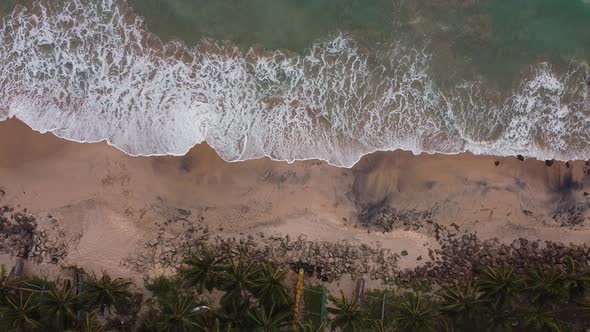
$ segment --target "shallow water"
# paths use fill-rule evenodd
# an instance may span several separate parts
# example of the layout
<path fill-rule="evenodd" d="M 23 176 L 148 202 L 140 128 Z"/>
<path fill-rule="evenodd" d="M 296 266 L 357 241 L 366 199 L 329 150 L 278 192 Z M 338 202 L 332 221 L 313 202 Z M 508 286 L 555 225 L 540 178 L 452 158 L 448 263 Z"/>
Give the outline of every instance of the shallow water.
<path fill-rule="evenodd" d="M 452 0 L 442 1 L 412 0 L 213 0 L 131 0 L 129 8 L 124 1 L 102 0 L 40 1 L 5 18 L 0 34 L 0 119 L 15 116 L 39 131 L 50 131 L 69 139 L 87 142 L 105 140 L 132 155 L 182 154 L 199 142 L 206 141 L 226 160 L 243 160 L 267 155 L 280 160 L 319 158 L 341 166 L 351 166 L 364 154 L 377 150 L 403 149 L 418 152 L 458 153 L 467 150 L 477 153 L 503 155 L 520 154 L 545 159 L 590 159 L 590 88 L 585 81 L 589 76 L 590 32 L 585 23 L 590 21 L 590 5 L 580 0 Z M 10 6 L 4 1 L 0 11 L 9 11 Z"/>

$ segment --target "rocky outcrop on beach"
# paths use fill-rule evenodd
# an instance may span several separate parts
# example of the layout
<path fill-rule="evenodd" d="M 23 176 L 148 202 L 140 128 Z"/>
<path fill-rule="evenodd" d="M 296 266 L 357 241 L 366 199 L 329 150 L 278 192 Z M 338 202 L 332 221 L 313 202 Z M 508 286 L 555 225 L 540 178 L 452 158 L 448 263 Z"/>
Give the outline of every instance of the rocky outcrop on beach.
<path fill-rule="evenodd" d="M 575 268 L 590 268 L 590 247 L 589 243 L 579 244 L 565 244 L 560 242 L 536 240 L 521 238 L 516 239 L 509 244 L 503 243 L 497 238 L 482 240 L 474 233 L 462 232 L 457 229 L 453 231 L 437 225 L 437 237 L 442 249 L 429 250 L 430 261 L 412 270 L 399 271 L 395 277 L 395 284 L 409 284 L 421 279 L 427 279 L 435 283 L 445 285 L 463 283 L 473 278 L 477 269 L 488 267 L 510 266 L 516 269 L 522 269 L 537 265 L 561 265 L 564 269 Z"/>
<path fill-rule="evenodd" d="M 26 213 L 26 209 L 20 212 L 9 206 L 2 206 L 0 209 L 0 252 L 25 259 L 29 259 L 37 263 L 45 262 L 53 264 L 56 264 L 63 260 L 68 254 L 68 248 L 64 240 L 65 234 L 60 228 L 56 219 L 51 216 L 47 216 L 52 226 L 49 230 L 40 228 L 36 217 Z"/>
<path fill-rule="evenodd" d="M 163 270 L 174 270 L 180 267 L 184 258 L 196 253 L 206 247 L 214 252 L 232 257 L 242 256 L 255 261 L 269 261 L 289 266 L 297 271 L 302 268 L 308 276 L 317 278 L 326 282 L 337 280 L 346 275 L 350 275 L 353 279 L 370 274 L 386 283 L 392 282 L 399 255 L 388 249 L 353 244 L 346 241 L 333 242 L 308 240 L 305 234 L 293 239 L 289 235 L 281 236 L 269 236 L 263 233 L 252 235 L 222 236 L 223 229 L 210 230 L 202 217 L 177 216 L 165 222 L 158 224 L 158 235 L 152 240 L 146 242 L 143 248 L 134 255 L 124 260 L 121 264 L 144 275 L 144 279 L 150 278 Z"/>
<path fill-rule="evenodd" d="M 432 222 L 435 214 L 434 210 L 398 209 L 386 204 L 385 200 L 376 204 L 371 204 L 360 207 L 358 217 L 363 226 L 367 227 L 376 228 L 382 231 L 388 232 L 394 229 L 417 230 L 423 227 L 425 223 Z"/>

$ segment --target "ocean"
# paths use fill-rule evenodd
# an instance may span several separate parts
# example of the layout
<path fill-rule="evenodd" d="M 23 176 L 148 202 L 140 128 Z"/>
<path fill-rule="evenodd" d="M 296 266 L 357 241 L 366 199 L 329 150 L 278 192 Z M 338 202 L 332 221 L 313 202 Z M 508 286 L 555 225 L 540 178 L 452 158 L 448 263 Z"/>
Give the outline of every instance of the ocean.
<path fill-rule="evenodd" d="M 336 166 L 351 167 L 362 156 L 373 151 L 402 149 L 414 152 L 453 154 L 468 151 L 478 154 L 505 156 L 518 154 L 539 159 L 590 159 L 590 3 L 586 0 L 128 0 L 46 0 L 38 1 L 0 0 L 0 121 L 14 116 L 39 131 L 82 142 L 105 141 L 131 155 L 182 155 L 195 145 L 206 141 L 228 162 L 267 156 L 279 160 L 323 159 Z"/>

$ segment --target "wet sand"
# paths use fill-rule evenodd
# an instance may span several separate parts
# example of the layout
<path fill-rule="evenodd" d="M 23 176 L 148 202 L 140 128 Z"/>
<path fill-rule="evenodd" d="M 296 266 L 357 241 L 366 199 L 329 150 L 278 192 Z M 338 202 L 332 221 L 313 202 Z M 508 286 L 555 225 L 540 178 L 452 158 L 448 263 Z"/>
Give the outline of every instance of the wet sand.
<path fill-rule="evenodd" d="M 35 132 L 16 119 L 0 123 L 0 188 L 7 193 L 0 200 L 0 205 L 19 206 L 40 217 L 50 214 L 59 221 L 69 245 L 69 254 L 62 265 L 74 264 L 95 271 L 103 270 L 139 281 L 143 278 L 120 263 L 142 247 L 145 241 L 153 237 L 156 231 L 155 223 L 164 220 L 176 209 L 190 210 L 193 215 L 202 215 L 212 228 L 222 227 L 224 236 L 256 234 L 289 234 L 294 237 L 305 234 L 309 239 L 334 242 L 344 240 L 355 244 L 380 245 L 396 252 L 407 251 L 409 255 L 400 257 L 399 266 L 411 268 L 428 261 L 428 249 L 439 246 L 433 235 L 420 229 L 398 227 L 390 232 L 370 231 L 358 220 L 359 212 L 388 206 L 399 212 L 429 212 L 430 218 L 439 224 L 477 233 L 482 240 L 496 237 L 506 244 L 519 237 L 579 243 L 586 241 L 590 235 L 588 187 L 585 161 L 557 162 L 548 167 L 544 161 L 471 155 L 414 155 L 404 151 L 378 152 L 364 157 L 352 169 L 338 168 L 319 161 L 304 161 L 291 164 L 263 159 L 234 163 L 226 163 L 207 145 L 198 145 L 184 157 L 131 157 L 104 143 L 84 144 L 62 140 L 52 135 Z M 37 265 L 28 264 L 26 268 L 47 273 L 54 268 L 51 264 L 44 263 Z M 577 211 L 574 217 L 570 211 L 573 206 Z"/>

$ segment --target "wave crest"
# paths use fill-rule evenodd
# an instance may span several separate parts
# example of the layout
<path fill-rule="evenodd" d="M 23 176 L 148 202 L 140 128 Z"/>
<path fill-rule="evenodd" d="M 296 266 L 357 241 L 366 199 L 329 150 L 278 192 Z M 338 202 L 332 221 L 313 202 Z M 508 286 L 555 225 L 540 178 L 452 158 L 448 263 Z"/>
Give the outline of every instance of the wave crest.
<path fill-rule="evenodd" d="M 425 51 L 394 44 L 388 48 L 388 61 L 379 61 L 344 35 L 317 42 L 303 55 L 283 51 L 241 50 L 230 44 L 205 40 L 190 49 L 180 43 L 164 43 L 146 31 L 143 21 L 134 15 L 126 5 L 107 0 L 96 1 L 74 0 L 64 4 L 59 1 L 37 1 L 30 10 L 18 8 L 4 20 L 0 30 L 0 120 L 15 116 L 40 132 L 50 131 L 63 138 L 84 142 L 106 141 L 131 155 L 185 154 L 195 144 L 206 141 L 226 160 L 233 161 L 269 156 L 279 160 L 322 159 L 339 166 L 352 166 L 362 155 L 377 150 L 405 149 L 415 152 L 457 153 L 468 149 L 473 152 L 505 155 L 518 153 L 541 158 L 586 159 L 590 157 L 589 117 L 590 103 L 584 79 L 590 75 L 587 65 L 572 66 L 564 75 L 557 75 L 547 63 L 538 65 L 510 98 L 499 104 L 485 95 L 481 84 L 469 83 L 444 91 L 430 78 L 430 55 Z"/>

